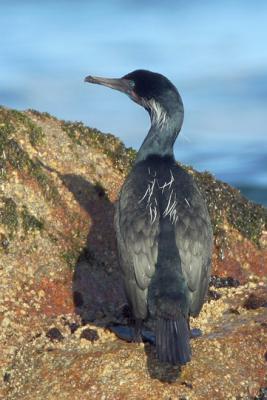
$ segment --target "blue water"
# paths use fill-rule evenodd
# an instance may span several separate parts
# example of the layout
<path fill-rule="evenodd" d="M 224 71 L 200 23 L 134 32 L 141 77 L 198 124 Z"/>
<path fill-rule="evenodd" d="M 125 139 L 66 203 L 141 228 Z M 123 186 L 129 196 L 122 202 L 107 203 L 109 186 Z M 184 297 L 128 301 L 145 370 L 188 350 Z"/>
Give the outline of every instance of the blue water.
<path fill-rule="evenodd" d="M 87 74 L 117 77 L 137 68 L 144 68 L 160 72 L 166 75 L 175 83 L 181 94 L 185 105 L 185 123 L 175 146 L 176 158 L 199 169 L 211 171 L 215 176 L 237 187 L 252 200 L 267 205 L 267 49 L 266 45 L 267 29 L 267 2 L 262 0 L 249 1 L 242 0 L 218 2 L 203 0 L 135 1 L 126 0 L 94 1 L 47 0 L 43 2 L 11 0 L 0 0 L 0 104 L 19 109 L 33 108 L 51 113 L 60 118 L 72 120 L 80 120 L 105 132 L 112 132 L 121 138 L 128 146 L 139 147 L 149 126 L 149 120 L 144 111 L 120 93 L 82 83 Z"/>

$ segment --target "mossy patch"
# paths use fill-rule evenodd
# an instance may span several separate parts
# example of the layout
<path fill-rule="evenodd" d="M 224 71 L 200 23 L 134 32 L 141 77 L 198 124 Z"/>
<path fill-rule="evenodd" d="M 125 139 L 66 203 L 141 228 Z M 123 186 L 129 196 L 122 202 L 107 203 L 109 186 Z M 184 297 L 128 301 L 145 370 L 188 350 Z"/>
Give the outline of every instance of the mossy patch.
<path fill-rule="evenodd" d="M 71 249 L 61 254 L 63 259 L 66 263 L 70 269 L 74 269 L 76 265 L 79 256 L 80 250 L 80 249 L 77 250 Z"/>
<path fill-rule="evenodd" d="M 17 206 L 15 202 L 12 198 L 4 196 L 0 198 L 0 223 L 6 226 L 9 233 L 9 234 L 13 235 L 13 233 L 17 230 L 19 222 L 19 214 L 18 216 Z"/>
<path fill-rule="evenodd" d="M 6 158 L 11 166 L 15 169 L 24 174 L 28 174 L 37 181 L 40 188 L 43 194 L 46 199 L 51 201 L 59 199 L 59 193 L 51 178 L 49 176 L 38 161 L 33 161 L 29 156 L 14 139 L 9 139 L 6 144 Z"/>
<path fill-rule="evenodd" d="M 29 140 L 32 146 L 35 147 L 40 144 L 41 144 L 45 136 L 43 132 L 41 127 L 37 126 L 30 118 L 30 117 L 23 113 L 16 110 L 10 110 L 11 118 L 11 119 L 14 123 L 18 122 L 22 124 L 26 129 L 29 137 Z"/>
<path fill-rule="evenodd" d="M 29 125 L 29 130 L 28 135 L 29 133 L 29 139 L 32 146 L 35 147 L 43 141 L 44 135 L 44 134 L 41 128 L 35 124 L 31 123 L 30 127 Z"/>
<path fill-rule="evenodd" d="M 267 211 L 264 207 L 257 205 L 253 204 L 241 195 L 233 201 L 228 210 L 228 220 L 242 233 L 248 238 L 257 244 L 259 244 L 259 239 L 262 233 L 262 230 L 267 227 Z"/>
<path fill-rule="evenodd" d="M 60 199 L 60 196 L 57 188 L 54 184 L 52 180 L 49 176 L 44 170 L 40 162 L 37 161 L 33 162 L 32 160 L 29 170 L 30 175 L 36 179 L 46 199 L 51 201 L 55 201 Z"/>
<path fill-rule="evenodd" d="M 7 169 L 8 165 L 9 165 L 18 170 L 22 170 L 30 166 L 30 160 L 28 155 L 21 147 L 14 138 L 14 135 L 16 131 L 16 128 L 12 121 L 13 116 L 18 114 L 19 121 L 23 121 L 23 114 L 21 117 L 21 113 L 13 110 L 8 112 L 6 109 L 1 108 L 0 111 L 0 160 L 2 172 L 2 177 L 7 177 Z"/>
<path fill-rule="evenodd" d="M 206 201 L 211 218 L 215 235 L 220 235 L 224 221 L 227 220 L 229 224 L 239 231 L 244 236 L 259 246 L 259 240 L 263 230 L 267 228 L 267 210 L 265 207 L 253 203 L 247 199 L 236 189 L 223 182 L 216 180 L 209 172 L 200 173 L 189 167 L 184 168 L 193 175 Z"/>
<path fill-rule="evenodd" d="M 28 117 L 22 112 L 17 110 L 11 109 L 9 110 L 5 109 L 5 111 L 11 122 L 12 121 L 14 123 L 18 123 L 27 124 L 28 120 Z"/>
<path fill-rule="evenodd" d="M 9 138 L 14 129 L 13 125 L 9 122 L 5 123 L 0 120 L 0 180 L 5 180 L 7 177 L 7 169 L 6 171 L 7 164 L 7 157 L 8 155 L 6 149 Z"/>
<path fill-rule="evenodd" d="M 31 166 L 31 161 L 28 155 L 14 139 L 11 139 L 7 141 L 6 146 L 6 153 L 7 159 L 10 165 L 16 169 L 20 170 L 22 171 Z"/>
<path fill-rule="evenodd" d="M 84 126 L 84 124 L 80 122 L 73 123 L 67 122 L 62 121 L 62 128 L 67 134 L 75 144 L 93 146 L 103 151 L 103 153 L 109 157 L 112 161 L 114 165 L 118 170 L 127 172 L 132 165 L 134 160 L 136 156 L 136 151 L 131 148 L 126 148 L 122 142 L 112 134 L 105 134 L 95 129 Z"/>
<path fill-rule="evenodd" d="M 30 231 L 32 231 L 37 230 L 42 231 L 44 227 L 44 223 L 43 221 L 38 219 L 33 215 L 30 213 L 26 207 L 27 206 L 23 206 L 21 215 L 22 219 L 22 226 L 25 232 L 27 233 Z"/>
<path fill-rule="evenodd" d="M 48 118 L 50 119 L 54 119 L 56 118 L 52 116 L 52 115 L 47 112 L 41 112 L 33 109 L 29 109 L 26 111 L 34 115 L 43 120 Z"/>
<path fill-rule="evenodd" d="M 6 179 L 8 175 L 8 167 L 10 167 L 25 175 L 29 175 L 36 180 L 45 198 L 52 201 L 58 200 L 60 197 L 57 189 L 52 180 L 42 166 L 40 162 L 31 159 L 28 154 L 15 139 L 15 133 L 17 129 L 15 125 L 14 120 L 26 126 L 31 144 L 35 146 L 41 141 L 44 135 L 42 130 L 30 120 L 30 118 L 21 112 L 14 110 L 7 110 L 0 107 L 0 178 Z"/>
<path fill-rule="evenodd" d="M 0 224 L 3 224 L 7 229 L 8 235 L 12 238 L 14 234 L 17 230 L 21 224 L 25 233 L 28 233 L 29 231 L 38 230 L 40 231 L 44 229 L 44 222 L 38 219 L 29 212 L 26 206 L 22 206 L 22 211 L 19 211 L 17 205 L 13 199 L 9 197 L 4 197 L 4 196 L 0 198 Z"/>
<path fill-rule="evenodd" d="M 10 125 L 16 128 L 23 126 L 29 136 L 29 140 L 32 146 L 35 147 L 39 144 L 41 144 L 45 136 L 43 132 L 41 127 L 34 123 L 29 116 L 22 112 L 15 110 L 8 110 L 0 107 L 0 121 L 6 125 Z"/>

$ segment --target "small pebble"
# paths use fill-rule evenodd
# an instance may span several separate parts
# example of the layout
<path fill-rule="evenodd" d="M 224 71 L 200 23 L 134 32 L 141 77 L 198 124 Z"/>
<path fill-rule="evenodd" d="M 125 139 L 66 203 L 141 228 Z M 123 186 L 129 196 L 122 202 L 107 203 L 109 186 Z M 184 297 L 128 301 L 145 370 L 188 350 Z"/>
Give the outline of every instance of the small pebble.
<path fill-rule="evenodd" d="M 46 332 L 46 337 L 53 341 L 62 341 L 64 338 L 64 336 L 63 336 L 58 328 L 54 327 L 54 328 L 49 329 L 47 333 Z"/>
<path fill-rule="evenodd" d="M 267 305 L 267 299 L 262 297 L 259 297 L 252 293 L 251 293 L 244 303 L 243 306 L 245 308 L 249 310 L 250 309 L 256 309 L 262 307 L 266 307 Z"/>
<path fill-rule="evenodd" d="M 210 290 L 209 288 L 208 293 L 208 298 L 209 302 L 211 300 L 217 300 L 221 298 L 222 296 L 221 294 L 213 290 Z"/>
<path fill-rule="evenodd" d="M 240 315 L 240 312 L 235 308 L 229 308 L 228 312 L 232 314 L 239 315 Z"/>
<path fill-rule="evenodd" d="M 99 335 L 98 335 L 97 331 L 92 329 L 87 328 L 83 330 L 80 336 L 81 339 L 85 339 L 93 342 L 99 339 Z"/>
<path fill-rule="evenodd" d="M 232 287 L 237 287 L 241 284 L 240 283 L 238 280 L 231 277 L 220 277 L 216 275 L 212 275 L 210 278 L 209 286 L 214 286 L 215 288 Z"/>
<path fill-rule="evenodd" d="M 9 245 L 9 240 L 7 239 L 3 239 L 2 242 L 2 247 L 5 249 L 7 249 Z"/>
<path fill-rule="evenodd" d="M 10 373 L 6 372 L 5 373 L 3 377 L 3 381 L 6 383 L 8 383 L 10 380 Z"/>

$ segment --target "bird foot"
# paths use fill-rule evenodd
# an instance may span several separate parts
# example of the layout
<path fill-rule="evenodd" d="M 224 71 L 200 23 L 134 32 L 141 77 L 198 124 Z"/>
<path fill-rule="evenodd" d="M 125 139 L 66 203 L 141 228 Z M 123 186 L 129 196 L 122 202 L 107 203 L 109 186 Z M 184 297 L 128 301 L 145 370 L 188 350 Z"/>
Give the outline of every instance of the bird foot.
<path fill-rule="evenodd" d="M 117 325 L 113 326 L 109 326 L 108 329 L 114 333 L 115 333 L 116 336 L 123 340 L 128 342 L 132 342 L 134 338 L 134 331 L 133 327 L 131 327 L 120 325 Z"/>
<path fill-rule="evenodd" d="M 109 326 L 108 328 L 119 338 L 128 342 L 134 342 L 136 343 L 147 342 L 155 345 L 155 335 L 151 332 L 147 330 L 142 329 L 141 331 L 137 332 L 134 331 L 136 330 L 132 327 L 120 325 L 115 325 L 117 326 Z"/>

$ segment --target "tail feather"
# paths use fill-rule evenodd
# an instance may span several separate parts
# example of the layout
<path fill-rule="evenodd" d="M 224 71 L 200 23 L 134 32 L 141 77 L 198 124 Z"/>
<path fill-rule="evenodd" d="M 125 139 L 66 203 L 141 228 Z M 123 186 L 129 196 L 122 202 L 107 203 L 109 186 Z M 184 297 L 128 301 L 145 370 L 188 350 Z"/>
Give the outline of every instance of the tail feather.
<path fill-rule="evenodd" d="M 161 318 L 157 319 L 156 332 L 156 349 L 158 357 L 161 362 L 166 362 L 170 363 L 174 365 L 181 364 L 185 364 L 191 360 L 191 351 L 189 339 L 189 331 L 187 322 L 184 316 L 180 314 L 177 320 L 169 320 Z"/>

